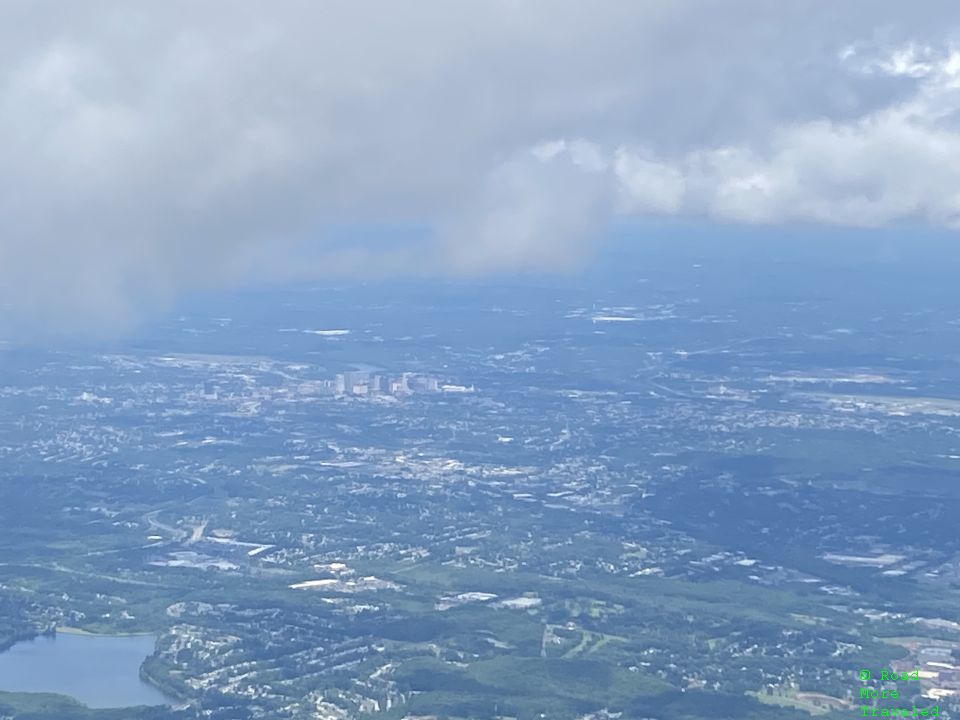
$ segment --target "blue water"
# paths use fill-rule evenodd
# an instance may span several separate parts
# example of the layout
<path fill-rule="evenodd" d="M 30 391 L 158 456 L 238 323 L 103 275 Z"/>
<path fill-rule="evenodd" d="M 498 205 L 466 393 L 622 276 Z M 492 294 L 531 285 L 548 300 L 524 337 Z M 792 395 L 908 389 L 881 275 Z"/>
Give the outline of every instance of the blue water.
<path fill-rule="evenodd" d="M 144 659 L 154 651 L 154 636 L 91 636 L 60 633 L 50 637 L 42 637 L 19 643 L 0 655 L 0 690 L 12 692 L 46 692 L 70 696 L 92 708 L 110 708 L 169 704 L 172 700 L 139 678 L 139 669 Z"/>

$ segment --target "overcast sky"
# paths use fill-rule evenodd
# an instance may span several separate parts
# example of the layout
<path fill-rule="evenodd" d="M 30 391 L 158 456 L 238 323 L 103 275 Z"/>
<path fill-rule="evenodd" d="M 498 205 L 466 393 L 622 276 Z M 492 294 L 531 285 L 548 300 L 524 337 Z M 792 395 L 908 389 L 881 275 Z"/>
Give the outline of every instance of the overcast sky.
<path fill-rule="evenodd" d="M 613 219 L 676 216 L 711 222 L 872 227 L 906 222 L 921 228 L 960 229 L 960 8 L 954 1 L 644 0 L 412 0 L 119 2 L 7 0 L 0 5 L 0 299 L 8 320 L 85 332 L 119 332 L 192 290 L 346 274 L 468 274 L 562 267 L 582 261 Z M 375 246 L 343 228 L 423 227 L 425 240 L 410 232 L 378 232 Z"/>

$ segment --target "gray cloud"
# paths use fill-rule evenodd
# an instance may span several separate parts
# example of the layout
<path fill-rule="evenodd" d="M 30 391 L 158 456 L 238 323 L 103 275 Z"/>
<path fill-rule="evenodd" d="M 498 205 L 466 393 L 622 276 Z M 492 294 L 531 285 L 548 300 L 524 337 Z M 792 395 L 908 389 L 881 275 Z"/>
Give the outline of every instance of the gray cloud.
<path fill-rule="evenodd" d="M 667 2 L 492 0 L 473 2 L 204 2 L 13 2 L 0 7 L 0 295 L 9 323 L 85 332 L 121 330 L 188 290 L 329 273 L 390 272 L 473 273 L 576 263 L 611 214 L 698 214 L 749 222 L 810 221 L 870 225 L 908 217 L 951 226 L 957 224 L 956 129 L 950 47 L 960 14 L 950 2 L 931 2 L 909 10 L 900 2 L 857 0 L 845 3 L 682 0 Z M 329 240 L 331 227 L 393 223 L 432 227 L 432 241 L 349 247 Z"/>

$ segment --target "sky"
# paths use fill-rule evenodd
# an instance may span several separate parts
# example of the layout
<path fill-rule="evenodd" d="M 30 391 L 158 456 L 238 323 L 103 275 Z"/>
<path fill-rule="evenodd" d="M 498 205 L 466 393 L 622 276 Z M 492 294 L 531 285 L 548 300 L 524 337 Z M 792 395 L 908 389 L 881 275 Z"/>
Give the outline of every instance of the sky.
<path fill-rule="evenodd" d="M 914 233 L 960 231 L 960 8 L 954 1 L 706 0 L 569 0 L 219 1 L 8 0 L 0 5 L 0 329 L 11 332 L 109 335 L 128 331 L 191 292 L 336 277 L 454 277 L 574 269 L 590 257 L 613 223 L 654 218 L 750 226 L 908 227 Z"/>

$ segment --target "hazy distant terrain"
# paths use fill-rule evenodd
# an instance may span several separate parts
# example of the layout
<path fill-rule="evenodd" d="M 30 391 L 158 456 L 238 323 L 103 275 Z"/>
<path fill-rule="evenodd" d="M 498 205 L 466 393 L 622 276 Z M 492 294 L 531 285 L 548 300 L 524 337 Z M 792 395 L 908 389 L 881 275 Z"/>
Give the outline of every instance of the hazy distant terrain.
<path fill-rule="evenodd" d="M 853 713 L 856 669 L 937 660 L 950 665 L 960 652 L 960 532 L 960 310 L 941 300 L 957 262 L 933 262 L 923 250 L 892 267 L 856 244 L 826 269 L 804 248 L 756 240 L 733 262 L 704 241 L 612 248 L 594 269 L 576 278 L 536 277 L 514 282 L 315 286 L 194 300 L 125 343 L 42 350 L 9 344 L 0 351 L 0 647 L 59 625 L 101 632 L 154 631 L 160 639 L 143 675 L 184 702 L 178 709 L 144 711 L 141 717 L 294 718 L 371 716 L 548 717 L 764 718 Z M 0 717 L 89 717 L 57 700 L 0 694 Z M 960 676 L 945 669 L 916 692 L 960 688 Z"/>

